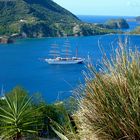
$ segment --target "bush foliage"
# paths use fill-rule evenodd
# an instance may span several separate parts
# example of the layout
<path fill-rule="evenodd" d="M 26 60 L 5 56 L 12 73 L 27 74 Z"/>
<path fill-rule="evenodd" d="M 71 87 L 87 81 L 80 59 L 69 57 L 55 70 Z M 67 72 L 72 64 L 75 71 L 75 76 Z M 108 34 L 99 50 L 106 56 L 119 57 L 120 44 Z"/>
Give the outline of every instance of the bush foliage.
<path fill-rule="evenodd" d="M 84 95 L 81 100 L 79 104 L 80 108 L 76 116 L 79 118 L 80 126 L 79 132 L 89 139 L 96 138 L 100 140 L 125 139 L 132 140 L 136 140 L 140 139 L 140 54 L 137 50 L 133 51 L 128 49 L 126 44 L 119 42 L 119 47 L 116 52 L 115 57 L 114 55 L 110 61 L 104 55 L 103 63 L 101 67 L 100 71 L 98 71 L 92 66 L 89 67 L 90 72 L 85 76 L 86 82 L 86 87 L 84 90 Z"/>

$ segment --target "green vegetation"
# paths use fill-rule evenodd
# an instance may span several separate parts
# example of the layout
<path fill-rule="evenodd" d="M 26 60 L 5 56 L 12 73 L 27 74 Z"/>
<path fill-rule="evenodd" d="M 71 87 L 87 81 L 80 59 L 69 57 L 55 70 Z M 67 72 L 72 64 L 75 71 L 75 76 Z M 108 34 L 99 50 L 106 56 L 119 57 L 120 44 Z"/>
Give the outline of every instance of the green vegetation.
<path fill-rule="evenodd" d="M 36 36 L 37 38 L 39 33 L 42 35 L 40 36 L 53 36 L 53 29 L 48 26 L 53 26 L 53 24 L 58 23 L 63 23 L 61 24 L 68 23 L 66 24 L 74 23 L 78 23 L 79 21 L 79 19 L 75 16 L 69 12 L 52 1 L 50 0 L 44 0 L 40 1 L 36 0 L 15 0 L 13 1 L 0 1 L 0 34 L 9 34 L 7 35 L 14 33 L 24 33 L 28 35 L 28 28 L 31 32 L 32 31 L 36 33 L 32 33 L 32 37 Z M 29 36 L 30 37 L 31 37 L 30 33 Z M 50 33 L 49 31 L 50 29 Z"/>
<path fill-rule="evenodd" d="M 18 26 L 16 26 L 10 25 L 12 26 L 4 25 L 0 25 L 0 35 L 10 35 L 15 33 L 19 33 L 18 28 Z"/>
<path fill-rule="evenodd" d="M 91 140 L 96 139 L 103 140 L 122 139 L 131 140 L 135 140 L 140 139 L 140 94 L 139 90 L 140 86 L 140 54 L 137 50 L 133 51 L 127 48 L 127 43 L 123 44 L 124 43 L 119 42 L 119 47 L 116 51 L 116 55 L 110 60 L 107 59 L 106 55 L 104 55 L 103 64 L 101 64 L 101 68 L 98 72 L 93 66 L 89 66 L 89 72 L 86 76 L 86 88 L 79 90 L 80 94 L 84 91 L 84 95 L 81 99 L 79 105 L 80 108 L 76 115 L 79 120 L 79 134 L 86 139 Z"/>
<path fill-rule="evenodd" d="M 107 21 L 105 25 L 107 28 L 112 29 L 128 29 L 129 27 L 129 26 L 126 20 L 124 19 L 112 19 L 108 21 Z"/>
<path fill-rule="evenodd" d="M 109 29 L 128 29 L 129 27 L 129 25 L 125 19 L 112 19 L 108 20 L 105 24 L 97 24 L 97 26 L 104 29 L 104 28 Z"/>
<path fill-rule="evenodd" d="M 140 58 L 140 54 L 137 50 L 133 51 L 127 48 L 127 40 L 125 40 L 124 43 L 119 42 L 119 47 L 116 51 L 114 56 L 111 56 L 111 60 L 107 58 L 105 54 L 104 55 L 100 70 L 97 71 L 92 65 L 88 65 L 89 72 L 85 76 L 86 85 L 83 89 L 83 86 L 79 87 L 76 91 L 80 96 L 77 102 L 79 103 L 79 108 L 75 114 L 74 112 L 74 120 L 78 129 L 76 135 L 74 132 L 68 131 L 66 135 L 64 130 L 63 132 L 54 130 L 59 137 L 63 140 L 84 140 L 82 139 L 89 140 L 116 140 L 120 139 L 131 140 L 136 140 L 140 139 L 140 96 L 139 92 L 140 84 L 140 64 L 139 66 Z M 67 137 L 72 134 L 79 137 Z"/>
<path fill-rule="evenodd" d="M 67 101 L 65 103 L 61 102 L 60 102 L 53 104 L 48 104 L 43 101 L 38 95 L 34 95 L 33 97 L 30 97 L 27 92 L 23 89 L 19 87 L 16 87 L 10 92 L 5 95 L 4 98 L 0 98 L 0 138 L 2 138 L 2 140 L 11 140 L 32 139 L 39 139 L 39 137 L 46 138 L 56 138 L 57 136 L 54 131 L 54 127 L 56 132 L 58 130 L 60 131 L 65 130 L 66 135 L 68 130 L 74 132 L 75 130 L 71 122 L 71 113 L 74 108 L 70 108 L 73 106 L 74 100 L 72 99 L 68 101 L 67 105 L 65 104 Z M 67 113 L 66 107 L 69 111 Z"/>
<path fill-rule="evenodd" d="M 140 26 L 137 27 L 137 28 L 130 32 L 132 34 L 140 34 Z"/>
<path fill-rule="evenodd" d="M 8 94 L 7 93 L 4 100 L 2 100 L 2 101 L 0 109 L 0 137 L 3 139 L 13 139 L 18 140 L 26 136 L 28 136 L 29 137 L 32 133 L 32 136 L 37 134 L 37 127 L 39 124 L 38 120 L 39 114 L 38 110 L 33 106 L 31 101 L 31 97 L 28 97 L 27 93 L 23 90 L 20 88 L 16 88 Z"/>
<path fill-rule="evenodd" d="M 6 35 L 19 34 L 20 36 L 27 37 L 46 37 L 63 36 L 84 35 L 93 35 L 104 34 L 112 32 L 114 33 L 114 31 L 107 29 L 100 28 L 99 26 L 92 24 L 88 24 L 84 23 L 81 21 L 74 15 L 65 9 L 61 7 L 51 0 L 40 0 L 42 1 L 34 0 L 12 0 L 10 1 L 0 1 L 0 35 Z"/>

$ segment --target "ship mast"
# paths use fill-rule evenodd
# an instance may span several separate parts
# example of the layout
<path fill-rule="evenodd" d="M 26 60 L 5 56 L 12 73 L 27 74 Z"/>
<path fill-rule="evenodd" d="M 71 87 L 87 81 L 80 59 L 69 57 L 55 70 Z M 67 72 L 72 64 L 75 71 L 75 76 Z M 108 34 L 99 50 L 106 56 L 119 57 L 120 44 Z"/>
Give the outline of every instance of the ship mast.
<path fill-rule="evenodd" d="M 66 58 L 69 58 L 70 54 L 71 56 L 70 43 L 68 39 L 66 39 L 66 41 L 64 43 L 64 50 L 62 50 L 62 54 L 65 55 Z"/>
<path fill-rule="evenodd" d="M 76 58 L 78 58 L 78 46 L 76 49 Z"/>
<path fill-rule="evenodd" d="M 49 55 L 50 55 L 54 57 L 54 59 L 60 56 L 60 52 L 59 49 L 58 44 L 54 43 L 55 44 L 52 44 L 50 52 L 49 50 Z"/>

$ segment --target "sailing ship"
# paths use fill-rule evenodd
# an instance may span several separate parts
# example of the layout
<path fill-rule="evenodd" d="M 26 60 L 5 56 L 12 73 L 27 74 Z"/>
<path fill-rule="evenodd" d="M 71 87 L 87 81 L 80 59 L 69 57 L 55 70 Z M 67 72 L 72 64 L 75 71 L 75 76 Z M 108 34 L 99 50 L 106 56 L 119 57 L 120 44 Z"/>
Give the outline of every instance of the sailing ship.
<path fill-rule="evenodd" d="M 56 43 L 52 45 L 50 53 L 51 56 L 53 56 L 53 58 L 45 59 L 45 61 L 49 64 L 79 64 L 84 62 L 84 59 L 83 58 L 79 58 L 78 55 L 78 49 L 76 49 L 76 55 L 75 57 L 71 57 L 72 54 L 70 53 L 72 53 L 70 49 L 70 44 L 68 40 L 67 39 L 65 43 L 64 44 L 64 48 L 66 49 L 62 50 L 62 53 L 60 53 L 59 48 L 57 44 Z M 63 56 L 64 54 L 64 56 L 65 57 L 60 57 L 60 54 Z"/>

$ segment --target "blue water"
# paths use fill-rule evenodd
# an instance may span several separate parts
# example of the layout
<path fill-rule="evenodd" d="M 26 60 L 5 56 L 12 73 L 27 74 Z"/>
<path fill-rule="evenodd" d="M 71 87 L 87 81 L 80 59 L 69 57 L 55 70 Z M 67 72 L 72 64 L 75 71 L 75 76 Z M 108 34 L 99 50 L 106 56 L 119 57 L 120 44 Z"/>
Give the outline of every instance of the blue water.
<path fill-rule="evenodd" d="M 43 97 L 46 101 L 50 103 L 58 100 L 62 100 L 67 98 L 71 95 L 73 90 L 81 83 L 83 83 L 83 74 L 82 74 L 85 69 L 85 64 L 69 65 L 50 65 L 44 62 L 43 59 L 50 56 L 48 55 L 50 48 L 51 44 L 55 43 L 59 44 L 60 48 L 63 48 L 63 43 L 65 42 L 65 38 L 45 38 L 43 39 L 34 39 L 18 40 L 16 43 L 8 45 L 0 45 L 0 87 L 3 85 L 5 92 L 9 91 L 14 87 L 18 85 L 22 86 L 26 89 L 32 94 L 37 92 L 41 93 Z M 106 52 L 108 56 L 111 52 L 112 48 L 111 44 L 114 44 L 114 48 L 116 48 L 116 42 L 119 37 L 125 38 L 125 35 L 105 35 L 101 36 L 77 37 L 69 37 L 70 42 L 73 55 L 74 55 L 77 46 L 79 51 L 79 56 L 82 57 L 87 58 L 88 54 L 89 54 L 92 60 L 93 64 L 98 64 L 102 57 L 102 55 L 98 46 L 98 41 L 99 39 L 105 52 Z M 140 36 L 129 36 L 131 42 L 130 46 L 137 45 L 135 46 L 140 46 Z"/>

